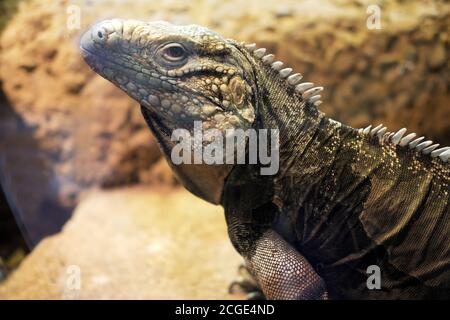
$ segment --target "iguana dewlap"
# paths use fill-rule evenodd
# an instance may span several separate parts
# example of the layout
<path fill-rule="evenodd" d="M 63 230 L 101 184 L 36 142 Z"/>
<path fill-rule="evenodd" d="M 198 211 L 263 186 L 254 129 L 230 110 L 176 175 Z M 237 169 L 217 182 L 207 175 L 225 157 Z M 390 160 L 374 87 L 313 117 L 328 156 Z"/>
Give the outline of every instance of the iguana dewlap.
<path fill-rule="evenodd" d="M 228 129 L 279 129 L 279 171 L 274 175 L 261 175 L 259 164 L 171 164 L 174 171 L 188 190 L 210 202 L 223 205 L 231 241 L 246 263 L 265 295 L 271 299 L 370 298 L 450 298 L 450 168 L 449 164 L 450 150 L 402 130 L 390 134 L 383 125 L 357 130 L 329 118 L 319 111 L 321 87 L 302 81 L 302 76 L 285 67 L 264 49 L 230 40 L 197 25 L 177 26 L 164 22 L 146 22 L 118 19 L 101 22 L 85 33 L 81 41 L 81 49 L 86 62 L 99 74 L 112 82 L 141 104 L 142 113 L 169 161 L 174 142 L 170 138 L 174 129 L 183 128 L 192 131 L 194 121 L 202 121 L 204 128 L 215 128 L 222 132 Z M 377 265 L 381 271 L 381 289 L 369 289 L 367 285 L 367 267 Z"/>

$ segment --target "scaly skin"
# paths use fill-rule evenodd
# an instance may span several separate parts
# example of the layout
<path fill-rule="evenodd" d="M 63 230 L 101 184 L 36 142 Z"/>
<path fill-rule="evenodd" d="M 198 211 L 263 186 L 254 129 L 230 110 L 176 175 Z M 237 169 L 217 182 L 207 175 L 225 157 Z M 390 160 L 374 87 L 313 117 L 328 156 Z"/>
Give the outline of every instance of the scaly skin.
<path fill-rule="evenodd" d="M 170 139 L 173 129 L 184 128 L 192 132 L 194 120 L 202 120 L 204 128 L 229 129 L 279 129 L 280 147 L 279 172 L 272 176 L 260 175 L 260 164 L 228 165 L 171 165 L 187 189 L 206 200 L 224 206 L 230 239 L 265 295 L 271 299 L 380 298 L 450 298 L 450 237 L 449 200 L 450 170 L 448 162 L 450 150 L 440 149 L 428 142 L 420 144 L 402 131 L 387 134 L 384 128 L 357 130 L 330 119 L 318 110 L 320 89 L 300 82 L 301 75 L 292 75 L 262 49 L 223 38 L 207 29 L 193 25 L 180 27 L 163 22 L 148 23 L 136 21 L 110 20 L 96 25 L 82 37 L 81 46 L 85 60 L 98 73 L 118 86 L 141 104 L 143 115 L 168 159 L 174 143 Z M 368 290 L 366 269 L 372 264 L 381 268 L 381 290 Z"/>

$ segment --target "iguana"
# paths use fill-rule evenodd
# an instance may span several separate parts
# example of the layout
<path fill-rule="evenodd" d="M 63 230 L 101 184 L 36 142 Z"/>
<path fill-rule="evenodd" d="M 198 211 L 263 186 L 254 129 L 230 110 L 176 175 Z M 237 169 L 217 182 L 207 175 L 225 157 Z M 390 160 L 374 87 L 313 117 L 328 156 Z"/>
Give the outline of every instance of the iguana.
<path fill-rule="evenodd" d="M 405 135 L 406 128 L 391 133 L 381 125 L 358 130 L 329 118 L 319 110 L 321 88 L 302 80 L 302 76 L 278 61 L 263 48 L 225 38 L 203 27 L 195 25 L 178 26 L 165 22 L 147 22 L 114 19 L 98 23 L 83 35 L 80 45 L 83 57 L 93 70 L 120 88 L 140 103 L 143 115 L 178 178 L 188 190 L 207 201 L 224 207 L 229 236 L 234 247 L 243 256 L 246 266 L 267 298 L 272 299 L 394 299 L 450 298 L 450 218 L 449 214 L 450 148 L 443 148 L 412 133 Z M 175 143 L 170 135 L 177 127 L 193 131 L 193 121 L 202 121 L 204 128 L 215 128 L 222 132 L 226 129 L 279 129 L 279 171 L 273 175 L 261 175 L 262 164 L 173 164 L 169 158 Z M 381 288 L 369 288 L 367 271 L 370 266 L 379 267 Z"/>

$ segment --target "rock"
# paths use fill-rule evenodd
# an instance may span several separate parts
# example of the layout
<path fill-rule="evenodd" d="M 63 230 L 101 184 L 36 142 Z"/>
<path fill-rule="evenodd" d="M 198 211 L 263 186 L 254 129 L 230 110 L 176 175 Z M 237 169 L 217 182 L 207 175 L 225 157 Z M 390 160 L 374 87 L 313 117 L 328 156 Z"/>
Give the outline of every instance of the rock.
<path fill-rule="evenodd" d="M 151 184 L 151 182 L 147 179 L 143 179 L 142 175 L 152 171 L 156 163 L 161 160 L 158 146 L 156 140 L 152 138 L 152 136 L 148 128 L 143 128 L 131 137 L 130 141 L 126 144 L 113 144 L 117 148 L 121 148 L 124 150 L 112 150 L 113 155 L 117 156 L 112 164 L 115 170 L 103 179 L 101 186 L 108 188 L 130 184 L 136 184 L 140 182 Z M 166 174 L 173 177 L 168 167 Z M 162 184 L 166 181 L 158 181 L 157 186 Z M 173 185 L 169 183 L 166 185 Z"/>
<path fill-rule="evenodd" d="M 352 55 L 347 52 L 343 52 L 340 54 L 336 56 L 334 67 L 335 65 L 335 70 L 340 73 L 347 74 L 351 73 L 352 68 L 355 64 L 355 62 L 353 59 Z"/>
<path fill-rule="evenodd" d="M 237 267 L 243 261 L 232 246 L 228 238 L 222 209 L 202 201 L 183 190 L 155 192 L 145 188 L 130 188 L 104 192 L 95 192 L 85 196 L 76 209 L 72 217 L 61 232 L 43 240 L 8 279 L 0 285 L 0 299 L 228 299 L 241 297 L 228 294 L 227 287 L 237 274 Z"/>
<path fill-rule="evenodd" d="M 5 264 L 4 263 L 2 258 L 0 256 L 0 282 L 2 282 L 5 278 L 6 280 L 7 273 L 7 269 Z"/>
<path fill-rule="evenodd" d="M 169 165 L 165 159 L 161 158 L 158 162 L 151 167 L 148 171 L 142 171 L 138 174 L 140 174 L 140 180 L 147 184 L 151 185 L 176 186 L 178 183 L 176 179 L 172 173 L 171 169 Z"/>
<path fill-rule="evenodd" d="M 447 62 L 448 56 L 447 56 L 444 44 L 440 45 L 438 45 L 431 51 L 431 55 L 429 57 L 429 67 L 434 70 L 438 69 L 444 66 Z"/>
<path fill-rule="evenodd" d="M 20 263 L 20 259 L 24 255 L 26 248 L 26 244 L 22 236 L 19 226 L 17 225 L 16 218 L 10 208 L 6 197 L 0 184 L 0 283 L 5 278 L 9 270 L 11 270 L 16 267 Z M 22 256 L 20 254 L 22 251 Z"/>

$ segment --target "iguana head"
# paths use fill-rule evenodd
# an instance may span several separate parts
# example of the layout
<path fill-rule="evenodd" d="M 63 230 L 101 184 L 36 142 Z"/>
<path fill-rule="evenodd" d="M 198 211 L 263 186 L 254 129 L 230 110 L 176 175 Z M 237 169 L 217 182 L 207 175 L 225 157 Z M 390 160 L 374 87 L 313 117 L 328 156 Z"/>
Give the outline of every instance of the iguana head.
<path fill-rule="evenodd" d="M 216 129 L 225 135 L 232 129 L 265 128 L 282 127 L 293 118 L 298 125 L 284 137 L 285 141 L 298 141 L 305 144 L 317 122 L 315 118 L 304 114 L 310 109 L 317 116 L 314 104 L 318 105 L 320 96 L 316 95 L 322 88 L 313 88 L 312 82 L 300 83 L 301 74 L 291 74 L 292 68 L 282 68 L 283 62 L 273 61 L 274 55 L 265 53 L 265 49 L 256 49 L 254 44 L 246 45 L 222 37 L 206 28 L 195 25 L 176 26 L 166 22 L 147 22 L 114 19 L 99 23 L 84 34 L 81 40 L 81 49 L 86 62 L 98 73 L 115 84 L 140 103 L 144 117 L 158 140 L 165 156 L 169 158 L 175 142 L 170 139 L 175 129 L 184 129 L 194 135 L 195 124 L 200 122 L 203 130 Z M 224 181 L 234 165 L 183 164 L 175 165 L 169 160 L 175 172 L 187 189 L 210 202 L 219 203 Z M 297 130 L 302 130 L 303 139 L 298 139 Z M 303 118 L 308 120 L 303 126 L 298 120 Z"/>
<path fill-rule="evenodd" d="M 97 24 L 82 37 L 81 46 L 85 59 L 95 71 L 121 88 L 144 107 L 170 131 L 177 128 L 192 128 L 194 120 L 202 121 L 204 128 L 216 128 L 220 130 L 235 127 L 246 128 L 251 126 L 255 117 L 251 94 L 254 83 L 251 66 L 232 40 L 227 40 L 205 28 L 195 25 L 177 26 L 164 22 L 145 22 L 130 20 L 109 20 Z"/>
<path fill-rule="evenodd" d="M 101 22 L 94 26 L 82 36 L 80 47 L 85 60 L 93 70 L 122 89 L 141 104 L 143 114 L 160 143 L 165 155 L 169 156 L 174 143 L 170 138 L 173 130 L 181 128 L 193 131 L 195 121 L 200 121 L 203 129 L 215 128 L 224 133 L 226 129 L 235 128 L 246 129 L 251 127 L 255 119 L 255 106 L 253 92 L 255 88 L 255 80 L 252 67 L 240 45 L 233 41 L 225 39 L 217 34 L 197 25 L 176 26 L 166 22 L 147 22 L 114 19 Z M 218 203 L 224 178 L 230 170 L 229 165 L 195 165 L 185 166 L 172 166 L 186 187 L 194 193 L 211 202 Z"/>

